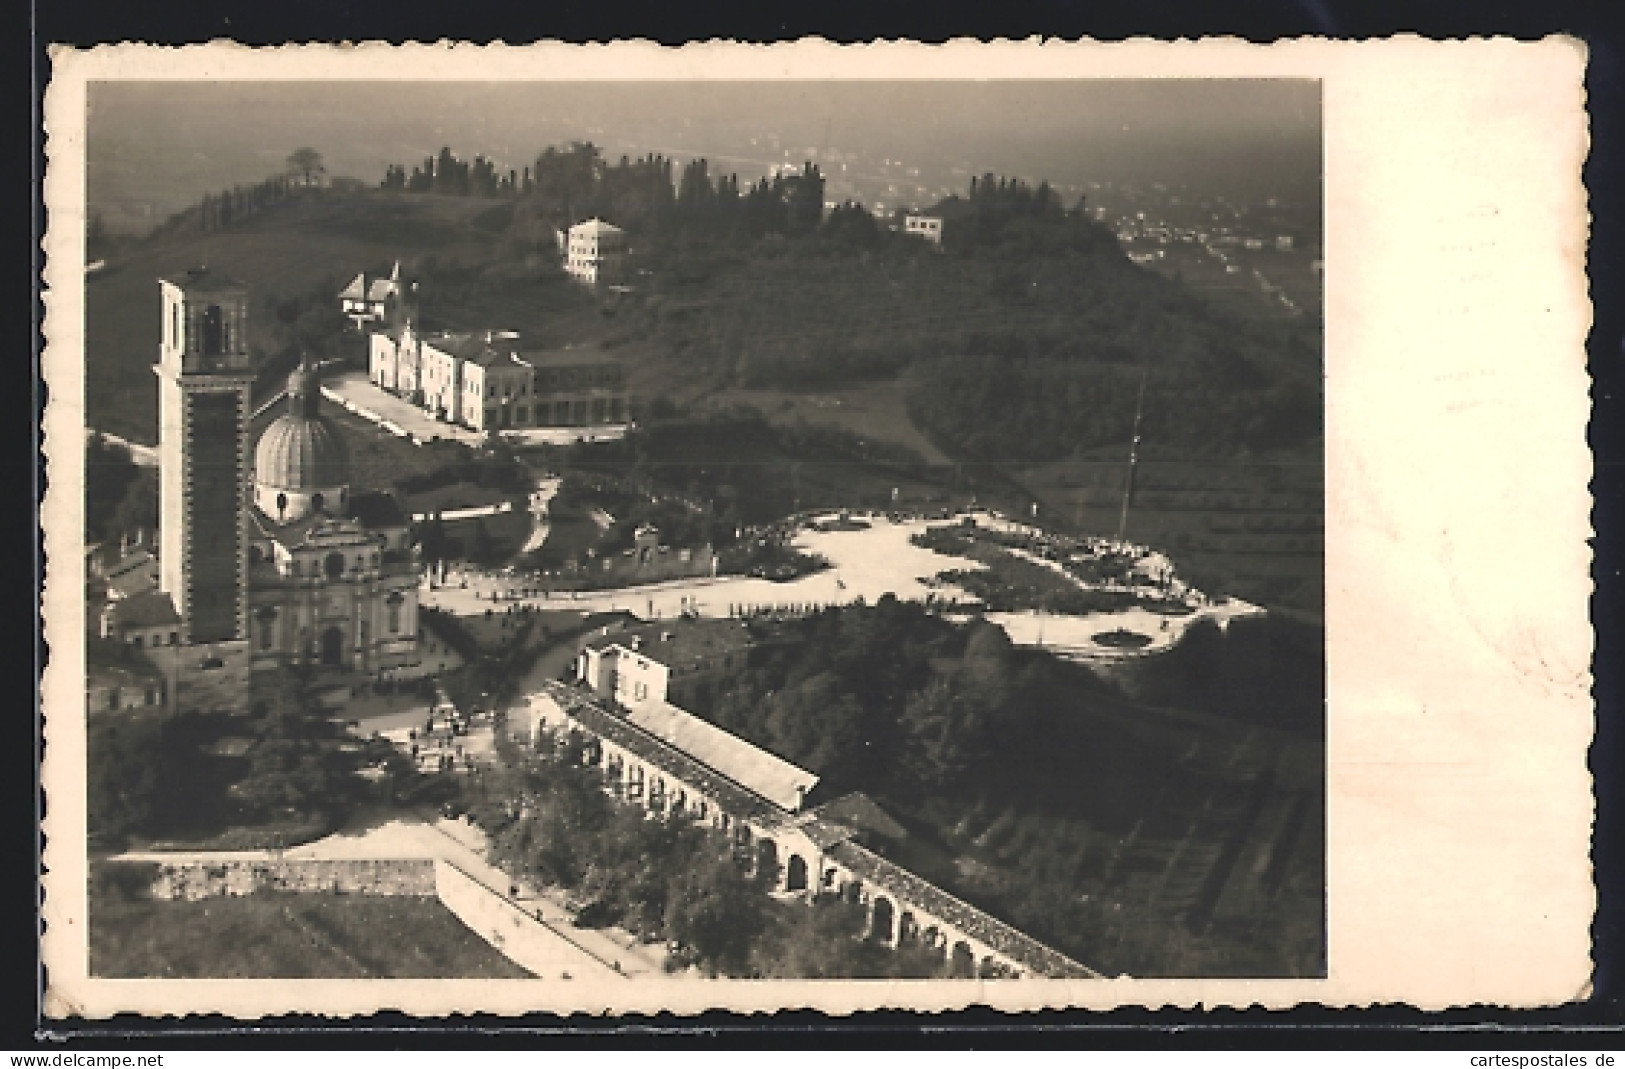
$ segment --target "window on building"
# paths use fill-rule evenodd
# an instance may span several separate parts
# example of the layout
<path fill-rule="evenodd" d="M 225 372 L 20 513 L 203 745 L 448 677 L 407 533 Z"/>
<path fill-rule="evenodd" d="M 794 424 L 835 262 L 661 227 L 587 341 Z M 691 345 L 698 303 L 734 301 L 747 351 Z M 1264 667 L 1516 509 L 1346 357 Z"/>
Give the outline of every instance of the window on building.
<path fill-rule="evenodd" d="M 344 554 L 337 552 L 332 552 L 325 559 L 324 565 L 327 577 L 331 579 L 337 579 L 343 576 L 345 565 Z"/>
<path fill-rule="evenodd" d="M 178 631 L 171 631 L 169 635 L 169 643 L 171 646 L 178 645 Z"/>
<path fill-rule="evenodd" d="M 392 634 L 399 633 L 401 626 L 401 611 L 404 600 L 399 593 L 392 593 L 386 602 L 386 614 L 388 631 Z"/>
<path fill-rule="evenodd" d="M 211 356 L 221 355 L 226 352 L 226 327 L 223 312 L 219 305 L 210 305 L 204 311 L 202 323 L 202 347 L 204 355 Z"/>
<path fill-rule="evenodd" d="M 135 634 L 132 639 L 132 644 L 137 648 L 141 648 L 143 644 L 143 637 L 139 634 Z"/>
<path fill-rule="evenodd" d="M 116 711 L 119 707 L 119 694 L 117 688 L 111 688 L 108 693 L 108 698 L 107 707 L 109 711 Z"/>
<path fill-rule="evenodd" d="M 311 500 L 312 510 L 316 512 L 322 512 L 325 502 L 324 495 L 318 492 L 314 494 Z"/>
<path fill-rule="evenodd" d="M 155 697 L 155 690 L 151 687 L 146 687 L 144 694 L 144 705 L 151 706 L 156 704 Z"/>

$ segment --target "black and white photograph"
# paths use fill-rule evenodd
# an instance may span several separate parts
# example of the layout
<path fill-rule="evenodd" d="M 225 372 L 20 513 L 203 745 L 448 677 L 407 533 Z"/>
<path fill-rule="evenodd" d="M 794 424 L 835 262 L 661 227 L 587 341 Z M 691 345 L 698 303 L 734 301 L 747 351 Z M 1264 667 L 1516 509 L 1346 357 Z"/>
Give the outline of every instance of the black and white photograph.
<path fill-rule="evenodd" d="M 85 975 L 93 980 L 507 980 L 613 1000 L 621 985 L 685 985 L 688 1005 L 724 1005 L 737 982 L 779 981 L 918 981 L 967 999 L 1022 982 L 1144 980 L 1325 981 L 1333 972 L 1328 930 L 1327 328 L 1326 89 L 1318 77 L 756 78 L 420 79 L 404 64 L 387 78 L 92 78 L 83 90 L 82 571 Z"/>

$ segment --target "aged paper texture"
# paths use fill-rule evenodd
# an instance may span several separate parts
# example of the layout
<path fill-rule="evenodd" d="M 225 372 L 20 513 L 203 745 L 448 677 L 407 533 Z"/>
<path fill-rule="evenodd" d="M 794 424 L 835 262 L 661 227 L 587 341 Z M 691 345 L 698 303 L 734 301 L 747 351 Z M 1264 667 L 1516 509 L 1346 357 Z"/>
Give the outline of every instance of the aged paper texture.
<path fill-rule="evenodd" d="M 216 1013 L 248 1018 L 298 1010 L 348 1017 L 390 1008 L 428 1017 L 456 1012 L 613 1014 L 814 1007 L 835 1014 L 890 1006 L 930 1012 L 983 1004 L 1000 1009 L 1408 1004 L 1427 1009 L 1478 1004 L 1537 1007 L 1585 997 L 1590 975 L 1592 789 L 1585 758 L 1592 733 L 1586 337 L 1591 317 L 1584 265 L 1588 218 L 1580 171 L 1587 149 L 1582 46 L 1570 40 L 1434 42 L 1402 38 L 1384 41 L 1037 43 L 693 45 L 673 50 L 630 41 L 606 46 L 149 47 L 138 45 L 55 51 L 47 99 L 45 449 L 48 456 L 45 709 L 47 1014 L 55 1016 Z M 92 92 L 117 83 L 650 82 L 931 81 L 1202 79 L 1302 80 L 1319 84 L 1324 189 L 1325 976 L 1303 979 L 713 980 L 659 976 L 513 980 L 115 979 L 91 975 L 87 931 L 87 641 L 86 467 L 87 109 Z M 458 135 L 445 127 L 400 150 L 408 164 Z"/>

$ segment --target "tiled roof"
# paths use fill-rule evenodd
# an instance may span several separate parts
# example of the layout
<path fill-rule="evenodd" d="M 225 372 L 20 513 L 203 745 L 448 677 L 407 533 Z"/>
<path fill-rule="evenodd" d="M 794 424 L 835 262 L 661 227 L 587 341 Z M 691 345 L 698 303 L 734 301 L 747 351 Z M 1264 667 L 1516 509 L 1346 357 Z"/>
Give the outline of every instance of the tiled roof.
<path fill-rule="evenodd" d="M 866 794 L 862 792 L 852 792 L 815 808 L 812 812 L 818 817 L 844 825 L 871 831 L 889 839 L 900 840 L 906 838 L 908 832 Z"/>
<path fill-rule="evenodd" d="M 484 335 L 466 334 L 441 334 L 422 338 L 424 345 L 459 359 L 474 359 L 487 351 L 489 347 Z"/>
<path fill-rule="evenodd" d="M 105 580 L 110 596 L 118 598 L 127 598 L 152 589 L 156 586 L 152 571 L 146 568 L 134 568 L 109 575 Z"/>
<path fill-rule="evenodd" d="M 536 367 L 573 367 L 618 365 L 623 362 L 614 354 L 594 346 L 584 346 L 575 348 L 536 350 L 522 350 L 519 355 L 529 364 Z"/>
<path fill-rule="evenodd" d="M 570 236 L 582 235 L 587 236 L 624 233 L 621 228 L 597 218 L 594 218 L 570 227 Z"/>
<path fill-rule="evenodd" d="M 819 777 L 743 739 L 668 702 L 638 703 L 627 710 L 626 720 L 788 812 L 797 810 L 805 796 L 818 782 Z"/>
<path fill-rule="evenodd" d="M 367 282 L 365 273 L 360 273 L 338 295 L 341 300 L 362 300 L 367 292 Z"/>
<path fill-rule="evenodd" d="M 854 834 L 852 829 L 839 824 L 832 824 L 814 816 L 807 819 L 796 822 L 796 827 L 821 850 L 827 851 L 834 845 L 852 838 Z"/>
<path fill-rule="evenodd" d="M 116 625 L 120 627 L 151 627 L 178 624 L 180 619 L 169 594 L 161 591 L 145 591 L 112 603 L 109 610 Z"/>
<path fill-rule="evenodd" d="M 509 350 L 495 347 L 486 347 L 476 355 L 467 358 L 470 362 L 486 368 L 508 367 L 529 370 L 531 365 Z"/>
<path fill-rule="evenodd" d="M 731 815 L 767 826 L 779 826 L 787 815 L 763 798 L 731 781 L 658 738 L 602 708 L 580 691 L 558 684 L 547 687 L 551 696 L 586 730 L 622 748 L 670 775 L 709 795 Z"/>
<path fill-rule="evenodd" d="M 616 645 L 631 651 L 634 639 L 639 640 L 639 654 L 675 670 L 697 663 L 705 658 L 753 647 L 755 641 L 749 630 L 737 620 L 679 620 L 631 627 L 605 635 L 594 635 L 583 644 L 588 647 L 601 649 Z"/>
<path fill-rule="evenodd" d="M 857 876 L 935 915 L 1041 977 L 1058 978 L 1101 978 L 1101 974 L 1027 935 L 855 843 L 849 841 L 836 844 L 828 853 Z"/>
<path fill-rule="evenodd" d="M 145 658 L 140 658 L 118 665 L 95 663 L 87 664 L 87 684 L 91 686 L 145 686 L 155 680 L 161 682 L 163 678 L 162 673 Z"/>
<path fill-rule="evenodd" d="M 192 293 L 227 292 L 245 291 L 246 287 L 243 283 L 224 274 L 204 267 L 197 267 L 161 279 Z"/>

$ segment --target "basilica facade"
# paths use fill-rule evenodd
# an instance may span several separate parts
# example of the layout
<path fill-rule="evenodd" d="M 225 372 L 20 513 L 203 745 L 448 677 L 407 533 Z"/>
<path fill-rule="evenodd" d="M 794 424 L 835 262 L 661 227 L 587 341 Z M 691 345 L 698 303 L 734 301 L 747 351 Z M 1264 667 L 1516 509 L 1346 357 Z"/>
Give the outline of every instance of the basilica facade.
<path fill-rule="evenodd" d="M 162 279 L 159 384 L 159 530 L 157 567 L 143 567 L 132 581 L 100 584 L 99 637 L 129 648 L 161 678 L 164 704 L 175 711 L 246 708 L 254 676 L 286 666 L 305 665 L 381 679 L 415 674 L 419 667 L 417 602 L 420 571 L 410 537 L 409 520 L 391 493 L 352 488 L 346 451 L 338 430 L 320 413 L 320 389 L 315 370 L 305 364 L 288 379 L 286 407 L 257 437 L 252 433 L 250 391 L 254 376 L 247 343 L 248 288 L 205 268 Z"/>
<path fill-rule="evenodd" d="M 411 546 L 408 519 L 392 494 L 351 489 L 348 459 L 338 431 L 319 413 L 320 390 L 314 371 L 302 366 L 289 378 L 286 411 L 261 432 L 254 454 L 252 503 L 249 514 L 249 608 L 252 668 L 262 670 L 288 664 L 312 664 L 384 677 L 416 666 L 419 569 Z"/>

